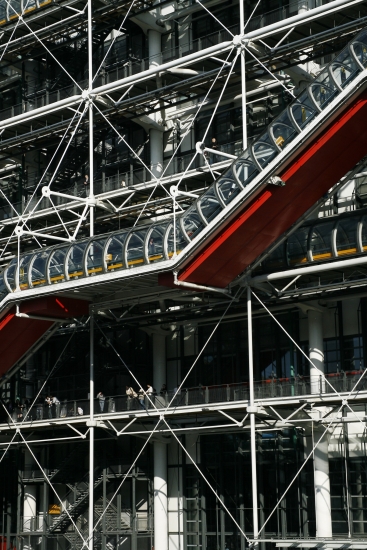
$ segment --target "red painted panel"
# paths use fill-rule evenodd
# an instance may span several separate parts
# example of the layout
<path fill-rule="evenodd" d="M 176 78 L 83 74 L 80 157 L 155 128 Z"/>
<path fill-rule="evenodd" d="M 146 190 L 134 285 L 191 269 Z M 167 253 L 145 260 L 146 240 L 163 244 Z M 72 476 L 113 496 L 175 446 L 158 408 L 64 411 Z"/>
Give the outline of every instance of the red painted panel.
<path fill-rule="evenodd" d="M 263 188 L 250 204 L 242 208 L 211 241 L 205 243 L 205 248 L 196 254 L 187 267 L 179 275 L 179 280 L 222 287 L 227 285 L 250 264 L 310 208 L 346 173 L 355 166 L 357 162 L 367 154 L 367 92 L 363 92 L 360 97 L 355 99 L 352 105 L 347 108 L 311 143 L 302 147 L 299 154 L 280 175 L 286 183 L 285 187 L 270 186 Z"/>
<path fill-rule="evenodd" d="M 1 352 L 0 371 L 0 376 L 4 375 L 45 333 L 53 324 L 53 322 L 44 320 L 20 318 L 15 316 L 15 307 L 12 310 L 8 311 L 0 321 L 0 348 Z M 88 302 L 74 299 L 55 296 L 43 297 L 21 303 L 20 310 L 22 313 L 59 318 L 71 318 L 88 314 Z"/>

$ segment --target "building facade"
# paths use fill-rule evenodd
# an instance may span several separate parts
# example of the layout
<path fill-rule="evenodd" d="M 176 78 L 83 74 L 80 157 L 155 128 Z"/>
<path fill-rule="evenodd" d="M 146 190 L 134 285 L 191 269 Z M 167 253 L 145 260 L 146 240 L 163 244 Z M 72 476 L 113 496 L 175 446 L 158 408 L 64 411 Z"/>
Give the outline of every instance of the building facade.
<path fill-rule="evenodd" d="M 367 532 L 366 375 L 367 341 L 367 149 L 364 138 L 367 53 L 367 7 L 359 0 L 160 1 L 124 0 L 0 0 L 0 397 L 0 548 L 25 550 L 231 550 L 288 548 L 365 549 Z M 267 196 L 275 205 L 264 211 Z"/>

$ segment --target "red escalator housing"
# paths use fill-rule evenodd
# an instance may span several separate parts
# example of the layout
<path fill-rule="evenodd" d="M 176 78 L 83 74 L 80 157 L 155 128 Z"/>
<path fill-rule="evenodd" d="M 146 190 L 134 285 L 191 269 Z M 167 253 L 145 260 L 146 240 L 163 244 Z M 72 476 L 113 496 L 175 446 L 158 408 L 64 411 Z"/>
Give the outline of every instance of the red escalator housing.
<path fill-rule="evenodd" d="M 207 240 L 204 248 L 198 252 L 194 252 L 192 260 L 178 275 L 179 280 L 224 288 L 243 271 L 310 208 L 342 177 L 358 163 L 367 153 L 367 91 L 362 91 L 358 97 L 346 108 L 310 143 L 305 146 L 292 162 L 277 173 L 285 183 L 285 187 L 270 185 L 262 187 L 253 200 L 237 211 L 235 216 L 228 221 L 220 232 Z M 160 284 L 170 286 L 166 275 L 162 274 Z"/>
<path fill-rule="evenodd" d="M 0 376 L 3 376 L 14 364 L 21 359 L 24 355 L 47 331 L 54 323 L 53 321 L 17 317 L 15 306 L 12 309 L 6 312 L 0 322 L 0 347 L 1 351 L 0 370 Z M 39 298 L 22 303 L 20 307 L 20 312 L 28 314 L 53 318 L 58 319 L 64 319 L 77 317 L 88 314 L 88 302 L 81 300 L 56 296 L 47 296 L 49 297 Z"/>

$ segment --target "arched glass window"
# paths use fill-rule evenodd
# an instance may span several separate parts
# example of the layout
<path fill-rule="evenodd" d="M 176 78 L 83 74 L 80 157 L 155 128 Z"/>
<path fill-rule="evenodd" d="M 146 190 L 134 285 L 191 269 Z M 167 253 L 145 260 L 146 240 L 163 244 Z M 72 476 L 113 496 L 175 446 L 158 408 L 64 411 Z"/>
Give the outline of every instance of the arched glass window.
<path fill-rule="evenodd" d="M 106 244 L 106 237 L 100 239 L 94 239 L 90 241 L 85 252 L 86 256 L 86 268 L 87 274 L 91 276 L 102 273 L 104 270 L 104 261 L 103 257 L 105 242 Z"/>
<path fill-rule="evenodd" d="M 22 10 L 21 5 L 21 1 L 19 0 L 8 0 L 8 17 L 10 20 L 13 19 L 21 14 Z"/>
<path fill-rule="evenodd" d="M 253 152 L 256 159 L 262 168 L 263 168 L 273 160 L 278 153 L 278 151 L 275 146 L 273 141 L 270 136 L 268 132 L 266 132 L 254 143 L 253 148 Z"/>
<path fill-rule="evenodd" d="M 6 285 L 5 283 L 4 276 L 4 271 L 0 276 L 0 301 L 2 301 L 6 296 L 9 292 L 9 290 Z"/>
<path fill-rule="evenodd" d="M 344 220 L 340 220 L 337 226 L 336 241 L 336 247 L 338 256 L 342 256 L 355 254 L 358 252 L 357 245 L 357 232 L 359 220 L 359 217 L 355 216 Z"/>
<path fill-rule="evenodd" d="M 165 224 L 157 225 L 152 228 L 149 233 L 147 241 L 147 254 L 149 263 L 152 263 L 166 259 L 164 251 L 164 239 L 168 223 Z"/>
<path fill-rule="evenodd" d="M 235 177 L 237 181 L 242 187 L 246 187 L 259 173 L 260 171 L 258 166 L 255 162 L 249 150 L 246 150 L 243 154 L 238 160 L 234 162 L 233 168 L 233 172 Z"/>
<path fill-rule="evenodd" d="M 19 285 L 21 290 L 25 290 L 25 289 L 29 288 L 28 275 L 29 266 L 31 261 L 33 257 L 33 254 L 28 254 L 26 255 L 21 257 L 19 263 Z"/>
<path fill-rule="evenodd" d="M 88 243 L 88 241 L 72 244 L 67 253 L 66 267 L 66 271 L 67 279 L 76 279 L 80 277 L 84 276 L 84 266 L 83 264 L 84 252 Z"/>
<path fill-rule="evenodd" d="M 202 231 L 205 226 L 205 224 L 196 210 L 196 204 L 195 206 L 190 207 L 187 212 L 183 214 L 181 220 L 184 231 L 189 239 L 191 240 Z"/>
<path fill-rule="evenodd" d="M 333 81 L 328 71 L 326 67 L 310 86 L 311 93 L 315 101 L 320 108 L 323 109 L 339 94 L 339 90 L 336 85 Z"/>
<path fill-rule="evenodd" d="M 360 64 L 365 68 L 367 68 L 367 31 L 362 31 L 357 37 L 357 38 L 351 45 L 351 49 L 352 49 Z"/>
<path fill-rule="evenodd" d="M 126 251 L 126 265 L 129 267 L 134 267 L 145 264 L 145 251 L 144 249 L 145 239 L 148 229 L 143 230 L 135 230 L 129 234 L 125 247 Z"/>
<path fill-rule="evenodd" d="M 167 244 L 167 249 L 168 257 L 171 258 L 175 251 L 178 254 L 187 246 L 188 242 L 186 239 L 180 226 L 177 221 L 176 228 L 176 238 L 174 243 L 174 236 L 173 223 L 166 234 Z M 175 243 L 176 244 L 176 251 L 175 249 Z"/>
<path fill-rule="evenodd" d="M 31 287 L 44 286 L 47 282 L 46 273 L 46 269 L 47 261 L 51 251 L 49 250 L 43 250 L 34 254 L 30 263 L 29 270 L 30 268 L 30 279 Z"/>
<path fill-rule="evenodd" d="M 64 270 L 65 256 L 68 249 L 70 245 L 65 245 L 62 247 L 54 249 L 50 256 L 47 267 L 48 271 L 48 280 L 49 284 L 54 284 L 59 283 L 65 280 L 65 274 Z"/>
<path fill-rule="evenodd" d="M 364 216 L 363 218 L 362 225 L 361 238 L 362 250 L 363 252 L 367 252 L 367 216 Z"/>
<path fill-rule="evenodd" d="M 241 189 L 238 183 L 233 179 L 225 176 L 218 179 L 216 183 L 217 189 L 218 194 L 222 200 L 226 205 L 230 203 L 239 193 Z"/>
<path fill-rule="evenodd" d="M 335 80 L 342 89 L 349 84 L 361 70 L 357 65 L 350 52 L 349 49 L 344 49 L 331 64 L 331 70 Z"/>
<path fill-rule="evenodd" d="M 113 234 L 111 238 L 107 242 L 105 252 L 105 257 L 104 259 L 107 271 L 114 271 L 118 269 L 122 269 L 125 265 L 124 254 L 124 246 L 125 242 L 128 232 L 124 230 L 124 232 Z"/>
<path fill-rule="evenodd" d="M 16 288 L 16 276 L 17 262 L 17 258 L 15 258 L 10 262 L 9 266 L 5 269 L 4 276 L 5 282 L 10 292 L 14 292 Z"/>
<path fill-rule="evenodd" d="M 318 113 L 316 108 L 309 96 L 306 90 L 297 98 L 290 108 L 295 121 L 300 128 L 300 129 L 304 129 L 312 120 Z"/>
<path fill-rule="evenodd" d="M 284 111 L 272 124 L 270 127 L 270 133 L 273 138 L 276 145 L 281 149 L 293 140 L 296 136 L 297 132 L 291 120 L 287 111 Z"/>
<path fill-rule="evenodd" d="M 204 218 L 205 218 L 208 223 L 218 215 L 222 211 L 223 207 L 216 195 L 215 190 L 213 185 L 198 201 L 198 205 Z"/>
<path fill-rule="evenodd" d="M 328 223 L 319 224 L 313 227 L 310 236 L 309 246 L 313 261 L 323 261 L 329 259 L 333 257 L 332 248 L 331 237 L 332 239 L 333 221 Z"/>

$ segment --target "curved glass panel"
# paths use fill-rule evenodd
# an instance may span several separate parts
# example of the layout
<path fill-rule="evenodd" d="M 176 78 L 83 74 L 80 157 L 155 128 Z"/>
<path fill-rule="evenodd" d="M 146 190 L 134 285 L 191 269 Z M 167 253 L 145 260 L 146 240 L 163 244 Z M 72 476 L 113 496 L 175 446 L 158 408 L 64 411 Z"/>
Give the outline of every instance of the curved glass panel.
<path fill-rule="evenodd" d="M 36 2 L 36 0 L 23 0 L 24 7 L 25 9 L 24 13 L 26 13 L 29 11 L 31 11 L 37 7 Z"/>
<path fill-rule="evenodd" d="M 112 235 L 112 236 L 108 242 L 105 253 L 105 259 L 106 266 L 108 271 L 113 271 L 124 267 L 124 246 L 126 238 L 128 234 L 126 231 L 121 233 Z"/>
<path fill-rule="evenodd" d="M 223 201 L 226 205 L 230 203 L 239 193 L 241 189 L 238 183 L 237 183 L 232 179 L 228 178 L 224 176 L 219 179 L 216 183 L 217 187 L 217 191 L 219 195 Z"/>
<path fill-rule="evenodd" d="M 275 142 L 278 147 L 282 148 L 294 139 L 298 133 L 292 123 L 287 111 L 284 111 L 272 124 L 270 127 L 270 131 Z"/>
<path fill-rule="evenodd" d="M 331 238 L 332 237 L 333 221 L 328 223 L 320 224 L 313 227 L 311 232 L 309 245 L 312 256 L 313 261 L 323 261 L 329 259 L 333 257 L 332 251 Z"/>
<path fill-rule="evenodd" d="M 33 257 L 33 254 L 27 254 L 27 255 L 20 258 L 19 265 L 19 285 L 21 290 L 25 290 L 25 289 L 29 288 L 28 277 L 28 272 L 30 263 Z"/>
<path fill-rule="evenodd" d="M 287 239 L 287 252 L 288 262 L 290 266 L 307 263 L 308 259 L 307 252 L 307 247 L 308 237 L 310 229 L 309 227 L 301 227 Z"/>
<path fill-rule="evenodd" d="M 233 168 L 233 172 L 238 183 L 244 187 L 250 183 L 259 173 L 260 171 L 258 167 L 255 163 L 250 153 L 247 149 L 242 156 L 238 160 L 234 162 Z M 228 176 L 227 172 L 224 176 Z"/>
<path fill-rule="evenodd" d="M 0 301 L 2 301 L 9 292 L 4 280 L 4 272 L 2 272 L 0 276 Z"/>
<path fill-rule="evenodd" d="M 199 206 L 201 210 L 202 214 L 208 223 L 213 219 L 221 212 L 223 208 L 218 199 L 215 193 L 214 187 L 211 187 L 199 200 Z"/>
<path fill-rule="evenodd" d="M 65 258 L 66 253 L 70 245 L 66 245 L 61 248 L 55 249 L 52 253 L 49 260 L 48 265 L 48 272 L 49 284 L 54 284 L 59 283 L 65 280 L 64 266 Z"/>
<path fill-rule="evenodd" d="M 8 267 L 5 271 L 5 277 L 6 281 L 12 292 L 14 292 L 16 288 L 16 282 L 15 278 L 16 276 L 17 262 L 17 258 L 14 258 L 10 263 Z"/>
<path fill-rule="evenodd" d="M 132 232 L 129 236 L 128 241 L 126 247 L 126 262 L 128 267 L 133 267 L 141 265 L 145 263 L 145 256 L 144 249 L 145 237 L 147 233 L 148 228 L 145 230 L 136 230 Z"/>
<path fill-rule="evenodd" d="M 45 251 L 41 251 L 35 254 L 32 259 L 30 263 L 30 278 L 31 286 L 34 287 L 38 286 L 42 286 L 47 283 L 46 272 L 46 268 L 47 260 L 51 251 L 49 250 Z"/>
<path fill-rule="evenodd" d="M 19 0 L 8 0 L 8 13 L 9 19 L 11 19 L 18 16 L 18 14 L 20 14 L 22 10 L 21 7 L 21 1 Z"/>
<path fill-rule="evenodd" d="M 104 269 L 103 264 L 104 266 L 103 255 L 104 248 L 106 241 L 106 237 L 101 239 L 95 240 L 90 241 L 86 251 L 86 264 L 87 274 L 93 276 L 93 275 L 102 273 Z"/>
<path fill-rule="evenodd" d="M 362 31 L 356 38 L 352 43 L 351 47 L 353 51 L 361 65 L 365 68 L 367 67 L 367 31 Z"/>
<path fill-rule="evenodd" d="M 367 216 L 364 216 L 363 219 L 361 235 L 361 240 L 362 250 L 363 252 L 367 252 Z"/>
<path fill-rule="evenodd" d="M 68 252 L 67 257 L 67 263 L 66 267 L 68 279 L 75 279 L 84 276 L 84 266 L 83 264 L 84 252 L 88 242 L 80 242 L 72 245 Z"/>
<path fill-rule="evenodd" d="M 168 231 L 167 236 L 167 249 L 168 257 L 170 258 L 174 255 L 175 248 L 174 244 L 176 244 L 176 253 L 178 254 L 186 247 L 188 243 L 184 236 L 183 232 L 178 224 L 176 226 L 176 240 L 175 238 L 176 243 L 174 243 L 174 238 L 173 223 Z"/>
<path fill-rule="evenodd" d="M 6 20 L 6 4 L 1 3 L 0 6 L 0 23 L 4 23 Z"/>
<path fill-rule="evenodd" d="M 303 129 L 307 126 L 318 113 L 317 109 L 308 95 L 307 91 L 304 91 L 295 101 L 290 107 L 294 118 L 298 126 Z"/>
<path fill-rule="evenodd" d="M 328 71 L 326 67 L 321 73 L 315 80 L 315 81 L 310 87 L 313 97 L 321 109 L 323 109 L 339 94 L 339 90 L 335 84 L 332 80 Z"/>
<path fill-rule="evenodd" d="M 164 238 L 168 224 L 163 225 L 159 225 L 155 226 L 149 235 L 147 245 L 147 251 L 149 263 L 153 263 L 165 259 L 164 248 Z"/>
<path fill-rule="evenodd" d="M 204 227 L 204 224 L 201 218 L 197 212 L 195 207 L 190 207 L 187 212 L 183 214 L 182 219 L 183 227 L 186 234 L 191 241 L 195 236 L 201 232 Z"/>
<path fill-rule="evenodd" d="M 350 81 L 354 79 L 361 70 L 357 65 L 356 61 L 353 59 L 351 54 L 349 50 L 343 50 L 332 63 L 330 67 L 334 77 L 337 83 L 343 88 L 348 85 Z"/>
<path fill-rule="evenodd" d="M 357 217 L 353 217 L 348 219 L 342 220 L 338 223 L 337 227 L 336 240 L 336 247 L 338 256 L 341 256 L 355 254 L 358 252 L 357 245 L 357 233 L 359 218 Z"/>
<path fill-rule="evenodd" d="M 259 164 L 263 168 L 273 160 L 273 158 L 277 155 L 278 151 L 275 146 L 268 132 L 266 132 L 254 143 L 253 148 L 254 155 Z"/>

